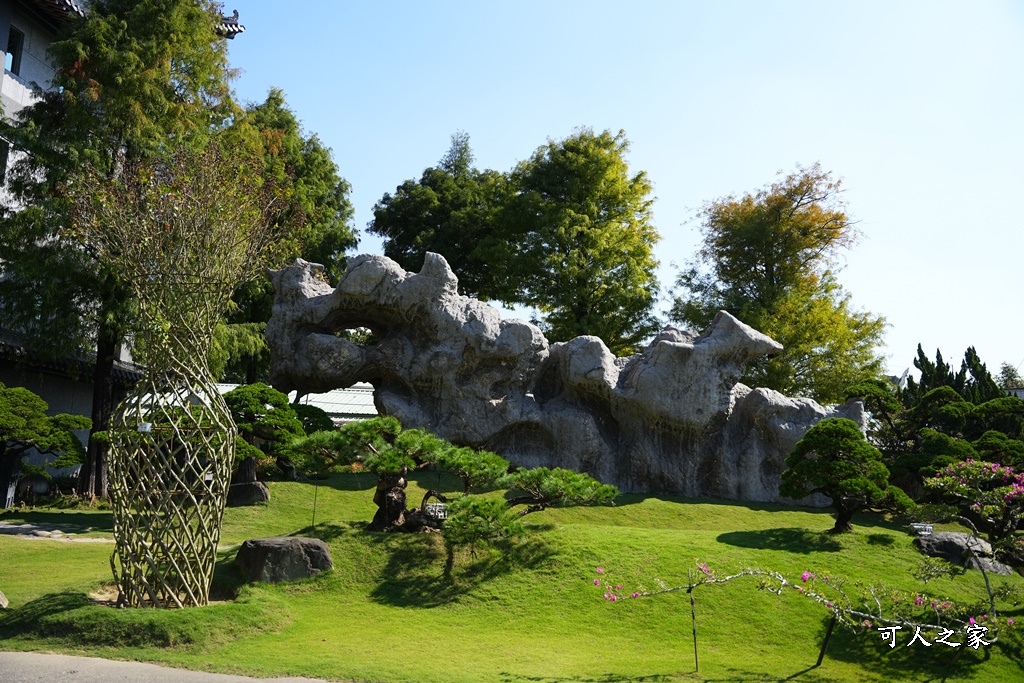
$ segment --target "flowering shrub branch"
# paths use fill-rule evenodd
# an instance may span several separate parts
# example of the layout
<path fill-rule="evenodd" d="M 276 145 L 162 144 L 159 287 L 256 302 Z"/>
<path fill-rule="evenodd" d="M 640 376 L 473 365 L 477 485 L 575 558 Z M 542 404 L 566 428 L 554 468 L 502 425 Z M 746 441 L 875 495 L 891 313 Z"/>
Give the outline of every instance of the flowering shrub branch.
<path fill-rule="evenodd" d="M 883 586 L 847 582 L 837 577 L 817 575 L 810 571 L 804 571 L 798 580 L 791 580 L 778 571 L 750 568 L 728 575 L 719 575 L 705 563 L 697 562 L 699 573 L 692 583 L 670 586 L 659 580 L 660 589 L 649 591 L 645 590 L 624 594 L 622 586 L 606 582 L 605 569 L 598 567 L 599 578 L 593 580 L 594 586 L 603 586 L 605 599 L 612 602 L 624 599 L 646 598 L 679 591 L 690 592 L 700 586 L 722 584 L 746 577 L 756 578 L 761 589 L 780 595 L 787 590 L 791 590 L 829 610 L 839 623 L 857 632 L 879 627 L 900 627 L 935 630 L 952 633 L 960 629 L 977 628 L 981 623 L 990 624 L 992 631 L 990 643 L 997 642 L 1000 626 L 1014 626 L 1014 619 L 1000 619 L 993 611 L 985 611 L 984 605 L 964 605 L 919 593 L 910 593 Z"/>

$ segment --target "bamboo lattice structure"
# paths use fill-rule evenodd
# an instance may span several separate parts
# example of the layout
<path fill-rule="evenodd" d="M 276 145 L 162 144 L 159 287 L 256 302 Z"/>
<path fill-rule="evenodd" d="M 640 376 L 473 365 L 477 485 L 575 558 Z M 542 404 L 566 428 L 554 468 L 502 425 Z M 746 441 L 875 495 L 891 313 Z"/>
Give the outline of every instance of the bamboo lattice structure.
<path fill-rule="evenodd" d="M 236 430 L 226 406 L 212 383 L 185 380 L 170 373 L 159 376 L 148 375 L 120 406 L 111 423 L 110 490 L 113 504 L 116 548 L 110 562 L 121 593 L 127 605 L 170 607 L 201 606 L 208 602 L 232 462 Z"/>
<path fill-rule="evenodd" d="M 147 370 L 143 379 L 115 411 L 110 424 L 109 482 L 113 512 L 115 548 L 110 565 L 124 604 L 137 607 L 181 607 L 206 605 L 208 601 L 233 461 L 237 430 L 208 370 L 208 357 L 214 330 L 237 286 L 254 275 L 279 236 L 278 227 L 270 220 L 275 202 L 253 182 L 258 170 L 236 158 L 226 158 L 215 145 L 200 153 L 182 151 L 169 158 L 143 164 L 124 163 L 115 178 L 87 172 L 74 195 L 81 241 L 122 274 L 136 297 L 135 351 Z"/>

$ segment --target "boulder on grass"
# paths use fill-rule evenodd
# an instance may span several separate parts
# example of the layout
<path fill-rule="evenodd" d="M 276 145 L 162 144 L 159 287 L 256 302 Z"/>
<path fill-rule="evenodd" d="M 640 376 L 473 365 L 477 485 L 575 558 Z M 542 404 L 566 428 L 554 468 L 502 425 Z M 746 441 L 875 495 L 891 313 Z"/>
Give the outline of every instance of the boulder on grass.
<path fill-rule="evenodd" d="M 246 506 L 254 505 L 269 502 L 270 498 L 269 490 L 263 482 L 257 481 L 252 482 L 236 483 L 231 485 L 228 490 L 227 505 L 231 507 Z"/>
<path fill-rule="evenodd" d="M 265 538 L 246 540 L 239 549 L 235 563 L 248 580 L 258 582 L 271 582 L 294 581 L 313 577 L 324 571 L 334 568 L 328 547 L 322 540 L 302 537 L 269 537 Z"/>
<path fill-rule="evenodd" d="M 0 593 L 0 609 L 6 609 L 8 605 L 8 600 L 5 595 L 1 592 Z"/>
<path fill-rule="evenodd" d="M 929 535 L 916 537 L 913 542 L 920 552 L 928 556 L 940 558 L 962 567 L 973 568 L 983 568 L 986 572 L 1003 575 L 1012 575 L 1012 569 L 1008 566 L 992 559 L 992 547 L 986 540 L 975 537 L 968 533 L 948 532 L 936 532 Z"/>

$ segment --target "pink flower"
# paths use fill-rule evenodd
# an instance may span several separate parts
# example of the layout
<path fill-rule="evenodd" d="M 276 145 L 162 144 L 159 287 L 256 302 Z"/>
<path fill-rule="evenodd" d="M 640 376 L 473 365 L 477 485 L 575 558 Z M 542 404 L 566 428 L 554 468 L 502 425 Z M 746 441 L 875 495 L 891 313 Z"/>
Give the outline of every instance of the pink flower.
<path fill-rule="evenodd" d="M 1006 620 L 1009 625 L 1014 625 L 1015 623 L 1014 619 L 1010 618 Z"/>
<path fill-rule="evenodd" d="M 620 585 L 616 585 L 615 588 L 615 590 L 622 590 L 622 586 Z"/>
<path fill-rule="evenodd" d="M 915 599 L 915 605 L 919 606 L 923 604 L 924 600 L 925 599 L 921 596 L 917 596 Z"/>
<path fill-rule="evenodd" d="M 976 621 L 974 617 L 970 617 L 969 619 L 969 623 L 972 625 L 976 625 Z"/>
<path fill-rule="evenodd" d="M 635 592 L 631 594 L 631 598 L 636 598 L 640 596 L 640 593 L 636 592 Z M 1010 620 L 1011 625 L 1012 624 L 1012 620 Z"/>
<path fill-rule="evenodd" d="M 599 586 L 600 585 L 600 581 L 598 579 L 594 579 L 593 582 L 595 586 Z"/>
<path fill-rule="evenodd" d="M 604 569 L 601 567 L 597 567 L 596 570 L 598 574 L 600 574 L 604 573 Z"/>
<path fill-rule="evenodd" d="M 801 575 L 801 577 L 802 581 L 806 582 L 807 581 L 815 576 L 812 572 L 808 571 L 804 571 Z"/>

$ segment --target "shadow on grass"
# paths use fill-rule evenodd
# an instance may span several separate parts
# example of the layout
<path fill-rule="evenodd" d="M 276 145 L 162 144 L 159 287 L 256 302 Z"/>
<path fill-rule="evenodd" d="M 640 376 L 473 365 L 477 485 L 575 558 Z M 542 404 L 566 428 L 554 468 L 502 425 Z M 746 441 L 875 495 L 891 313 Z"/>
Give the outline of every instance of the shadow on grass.
<path fill-rule="evenodd" d="M 867 535 L 867 542 L 869 545 L 873 545 L 889 547 L 894 545 L 896 540 L 892 535 L 875 533 Z"/>
<path fill-rule="evenodd" d="M 985 671 L 996 651 L 1021 667 L 1019 646 L 1016 655 L 1007 651 L 1003 642 L 975 649 L 966 649 L 966 644 L 956 648 L 934 642 L 937 633 L 928 633 L 923 630 L 922 634 L 932 645 L 928 648 L 919 642 L 909 645 L 914 635 L 904 628 L 897 637 L 896 646 L 891 648 L 888 643 L 883 643 L 878 632 L 873 630 L 860 634 L 837 630 L 829 647 L 823 669 L 830 658 L 854 664 L 880 675 L 891 676 L 895 670 L 906 676 L 931 681 L 943 681 L 949 678 L 957 679 L 975 674 L 985 679 Z M 1002 675 L 990 670 L 988 674 L 996 677 L 988 680 L 1006 680 Z M 959 633 L 951 638 L 952 642 L 964 642 L 963 634 Z"/>
<path fill-rule="evenodd" d="M 514 571 L 535 568 L 544 564 L 554 555 L 554 547 L 538 533 L 525 539 L 477 549 L 475 553 L 467 550 L 456 552 L 454 566 L 450 577 L 443 572 L 446 559 L 445 545 L 439 534 L 386 534 L 366 531 L 366 538 L 385 549 L 388 554 L 388 561 L 381 573 L 382 580 L 370 593 L 371 599 L 380 604 L 405 607 L 435 607 L 452 602 L 486 582 Z"/>
<path fill-rule="evenodd" d="M 47 595 L 27 603 L 17 609 L 0 613 L 0 641 L 7 640 L 23 635 L 35 634 L 40 626 L 51 618 L 92 604 L 91 600 L 83 593 L 67 592 Z"/>
<path fill-rule="evenodd" d="M 62 511 L 49 509 L 45 510 L 20 510 L 12 509 L 0 515 L 0 520 L 14 524 L 23 523 L 52 525 L 66 531 L 80 533 L 88 530 L 105 533 L 113 533 L 112 513 L 108 511 L 94 512 L 71 510 Z"/>
<path fill-rule="evenodd" d="M 246 579 L 234 562 L 237 554 L 237 547 L 232 549 L 219 551 L 210 588 L 210 599 L 214 601 L 225 601 L 234 600 L 237 596 L 240 588 L 247 583 Z"/>
<path fill-rule="evenodd" d="M 765 530 L 728 532 L 721 534 L 715 539 L 719 542 L 745 548 L 783 550 L 795 553 L 828 552 L 837 552 L 842 550 L 842 546 L 836 538 L 823 532 L 814 532 L 799 528 L 777 528 Z"/>
<path fill-rule="evenodd" d="M 358 522 L 324 522 L 318 523 L 314 526 L 307 526 L 289 534 L 289 536 L 296 537 L 300 537 L 317 538 L 327 543 L 335 541 L 345 535 L 351 534 L 354 529 L 358 530 L 366 527 L 369 524 L 363 520 Z"/>

